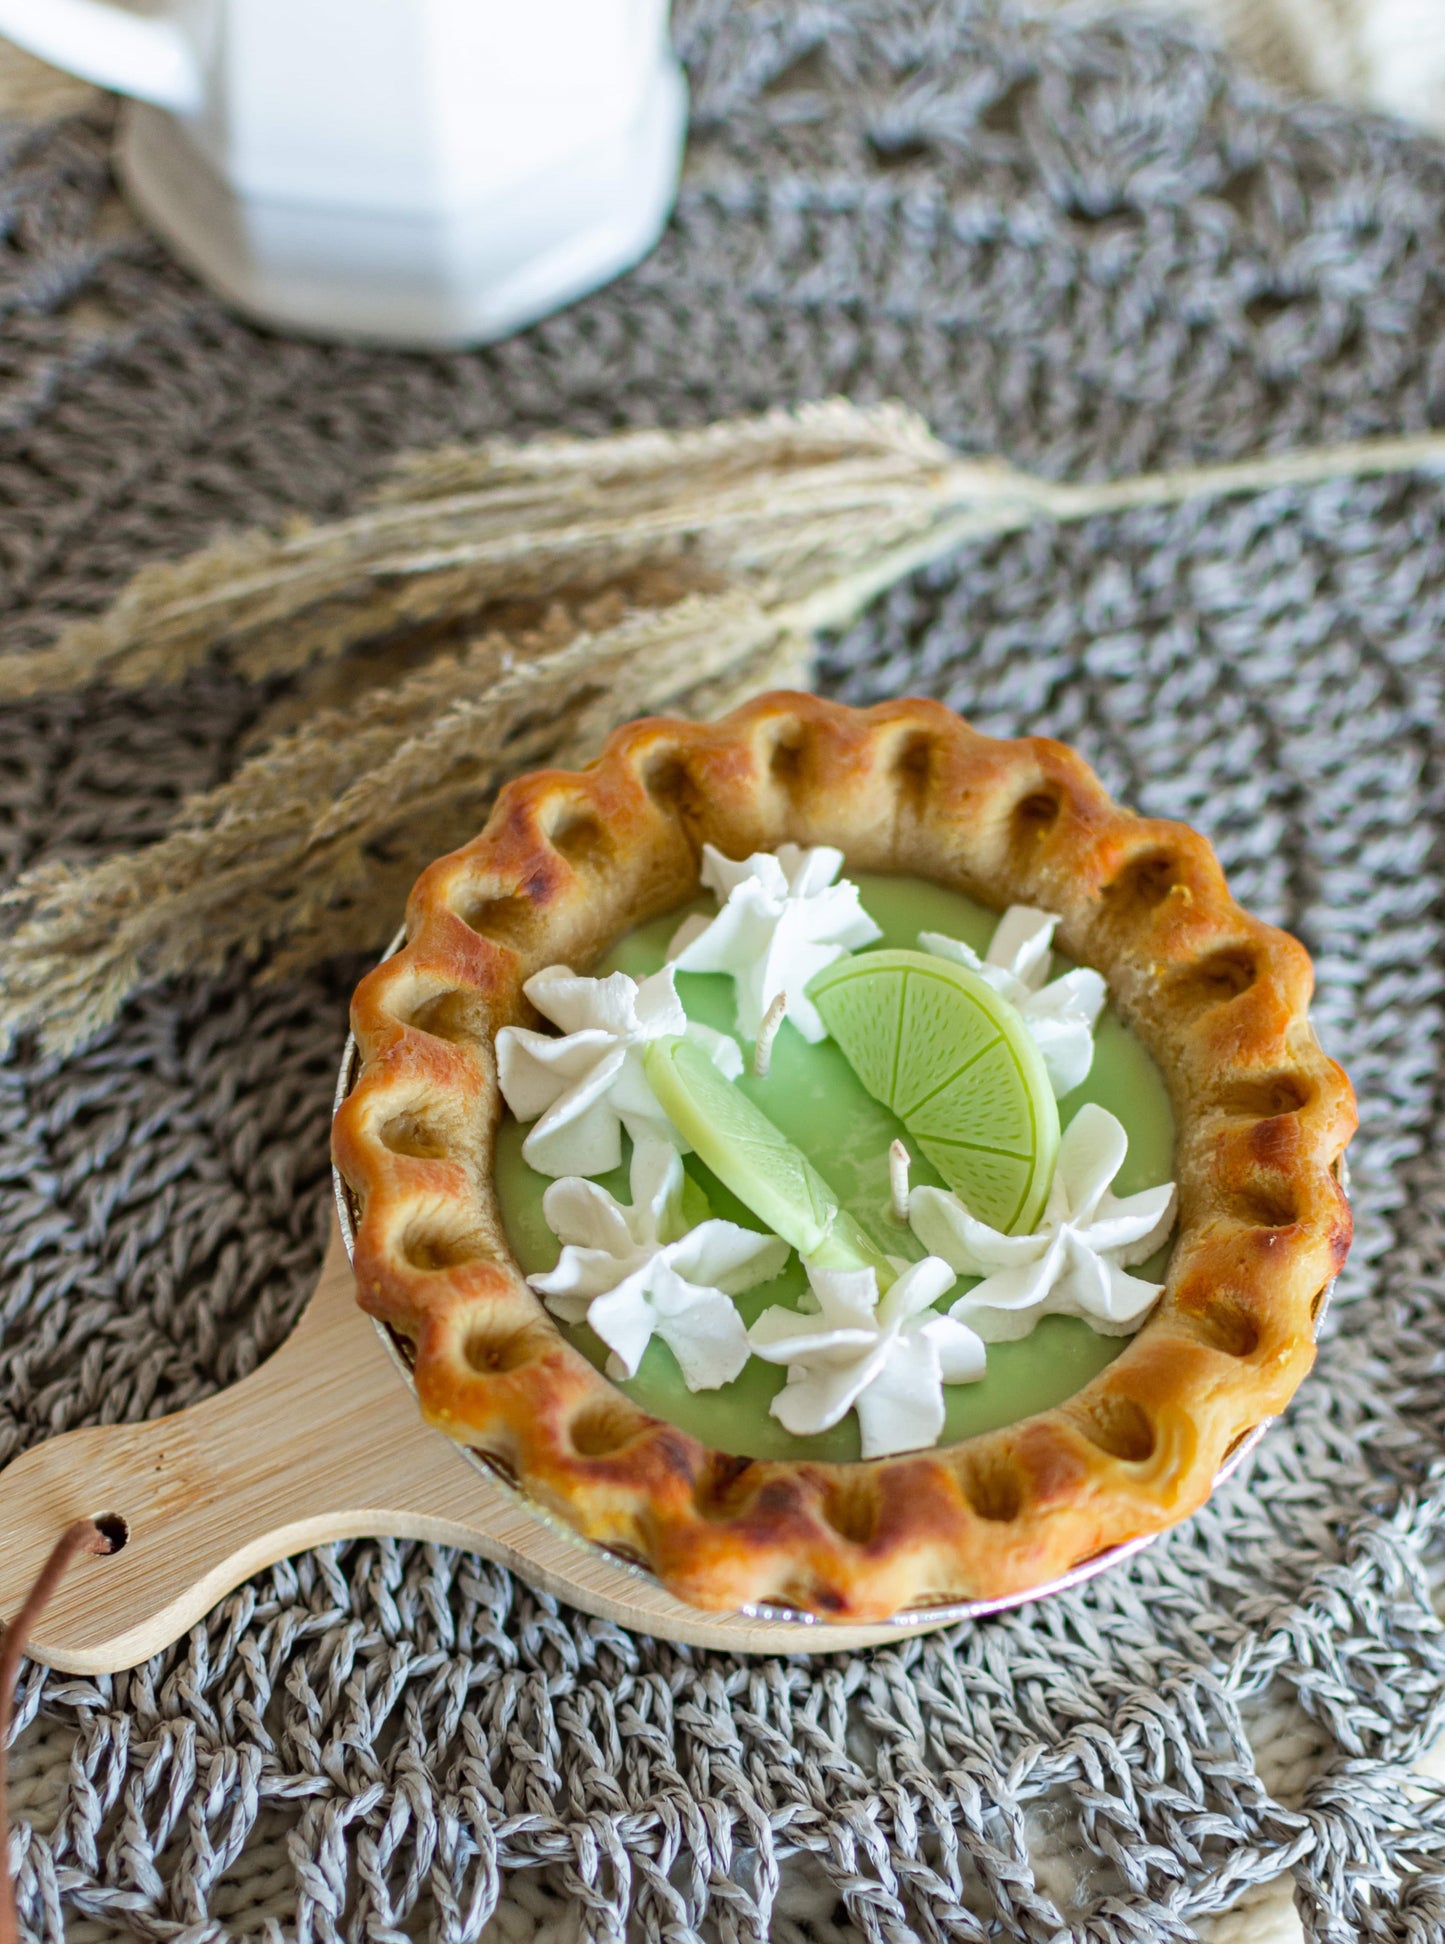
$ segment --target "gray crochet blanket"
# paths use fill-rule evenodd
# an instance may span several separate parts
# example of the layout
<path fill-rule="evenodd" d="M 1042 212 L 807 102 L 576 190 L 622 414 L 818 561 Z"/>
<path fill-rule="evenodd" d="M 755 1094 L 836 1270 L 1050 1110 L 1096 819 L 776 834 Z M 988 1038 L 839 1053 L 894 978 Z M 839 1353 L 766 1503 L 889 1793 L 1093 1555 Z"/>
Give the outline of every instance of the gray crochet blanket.
<path fill-rule="evenodd" d="M 1137 514 L 983 543 L 898 589 L 824 655 L 823 686 L 851 702 L 921 689 L 1001 733 L 1043 729 L 1077 744 L 1125 799 L 1208 832 L 1246 903 L 1301 935 L 1319 963 L 1318 1027 L 1362 1096 L 1354 1169 L 1360 1234 L 1315 1376 L 1249 1468 L 1186 1528 L 1080 1594 L 871 1655 L 746 1663 L 639 1639 L 561 1608 L 472 1557 L 416 1544 L 354 1543 L 292 1561 L 242 1587 L 168 1654 L 113 1680 L 26 1673 L 18 1750 L 61 1749 L 49 1789 L 24 1791 L 14 1849 L 26 1921 L 38 1937 L 471 1939 L 493 1931 L 690 1940 L 1186 1939 L 1246 1889 L 1292 1869 L 1304 1917 L 1321 1938 L 1427 1940 L 1445 1934 L 1443 1792 L 1407 1769 L 1445 1723 L 1445 1649 L 1431 1594 L 1445 1530 L 1441 1083 L 1445 493 L 1419 476 Z M 831 392 L 904 398 L 958 445 L 1081 476 L 1424 425 L 1445 413 L 1445 152 L 1422 137 L 1324 105 L 1282 105 L 1177 27 L 1021 20 L 917 0 L 693 0 L 678 24 L 695 91 L 695 141 L 677 216 L 658 253 L 625 281 L 494 350 L 432 358 L 294 344 L 240 325 L 109 209 L 108 107 L 0 135 L 0 644 L 39 643 L 108 599 L 139 562 L 182 552 L 230 526 L 343 510 L 398 447 L 502 431 L 693 420 Z M 73 1425 L 171 1411 L 242 1375 L 282 1339 L 316 1275 L 327 1219 L 327 1114 L 352 965 L 264 989 L 243 972 L 146 996 L 98 1046 L 61 1064 L 22 1053 L 0 1073 L 0 1459 Z M 40 700 L 0 720 L 0 864 L 94 854 L 158 834 L 178 794 L 222 776 L 265 697 L 212 675 L 172 692 Z M 1289 1726 L 1287 1764 L 1256 1751 L 1262 1720 Z"/>

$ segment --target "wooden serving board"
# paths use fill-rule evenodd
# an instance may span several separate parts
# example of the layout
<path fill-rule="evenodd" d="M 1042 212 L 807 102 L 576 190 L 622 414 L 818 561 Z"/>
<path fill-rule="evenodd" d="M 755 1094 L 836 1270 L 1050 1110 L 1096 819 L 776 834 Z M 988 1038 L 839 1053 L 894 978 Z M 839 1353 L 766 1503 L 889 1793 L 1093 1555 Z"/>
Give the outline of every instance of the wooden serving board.
<path fill-rule="evenodd" d="M 335 1229 L 316 1289 L 292 1335 L 264 1365 L 233 1388 L 169 1417 L 140 1424 L 80 1429 L 33 1448 L 0 1473 L 0 1620 L 15 1613 L 63 1527 L 80 1517 L 123 1519 L 128 1537 L 119 1553 L 76 1560 L 37 1627 L 29 1652 L 47 1665 L 79 1673 L 109 1672 L 135 1665 L 167 1646 L 251 1573 L 322 1542 L 365 1536 L 419 1538 L 471 1548 L 576 1607 L 639 1631 L 711 1648 L 761 1653 L 830 1652 L 893 1640 L 954 1617 L 946 1612 L 904 1625 L 816 1625 L 700 1612 L 539 1516 L 420 1417 L 418 1406 L 374 1324 L 356 1305 L 351 1272 L 339 1231 Z"/>

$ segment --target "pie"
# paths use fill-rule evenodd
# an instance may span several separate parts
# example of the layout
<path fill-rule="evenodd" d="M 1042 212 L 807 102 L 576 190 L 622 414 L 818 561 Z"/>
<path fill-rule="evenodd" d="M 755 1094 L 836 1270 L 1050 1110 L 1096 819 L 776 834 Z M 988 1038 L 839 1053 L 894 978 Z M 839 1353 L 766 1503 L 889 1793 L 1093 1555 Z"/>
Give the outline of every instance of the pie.
<path fill-rule="evenodd" d="M 408 901 L 406 945 L 361 981 L 352 1008 L 360 1071 L 335 1120 L 334 1155 L 359 1211 L 354 1260 L 359 1303 L 405 1340 L 426 1419 L 493 1462 L 532 1501 L 702 1609 L 781 1606 L 829 1620 L 872 1621 L 943 1602 L 1011 1596 L 1046 1584 L 1105 1550 L 1169 1526 L 1202 1505 L 1230 1451 L 1287 1402 L 1313 1363 L 1313 1323 L 1352 1238 L 1340 1162 L 1356 1121 L 1351 1087 L 1310 1028 L 1311 964 L 1302 945 L 1238 908 L 1208 842 L 1184 825 L 1141 818 L 1113 804 L 1081 757 L 1050 739 L 991 740 L 933 701 L 906 699 L 856 711 L 806 694 L 771 694 L 710 725 L 651 719 L 622 727 L 585 771 L 531 773 L 505 788 L 479 837 L 425 871 Z M 1117 1036 L 1135 1043 L 1172 1120 L 1173 1241 L 1143 1324 L 1102 1344 L 1076 1387 L 1009 1422 L 870 1458 L 768 1427 L 708 1441 L 587 1350 L 563 1298 L 539 1294 L 518 1259 L 516 1202 L 507 1185 L 521 1130 L 504 1110 L 498 1052 L 537 1043 L 536 975 L 566 966 L 578 987 L 625 942 L 697 908 L 704 862 L 804 856 L 835 846 L 849 876 L 881 899 L 903 880 L 977 909 L 1056 914 L 1056 946 L 1104 980 Z M 552 1174 L 584 1152 L 610 1168 L 608 1116 L 570 1122 Z M 792 1319 L 746 1332 L 759 1356 L 816 1319 L 816 1295 Z M 1043 1325 L 1022 1340 L 986 1346 L 1025 1374 Z M 915 1162 L 974 1156 L 948 1126 Z M 791 1406 L 815 1394 L 791 1367 L 766 1379 Z M 978 981 L 931 965 L 950 1005 Z M 844 968 L 881 975 L 890 956 L 866 946 Z M 1073 1316 L 1049 1320 L 1054 1338 L 1094 1342 Z M 725 1106 L 738 1090 L 723 1073 L 705 1083 Z M 971 1217 L 947 1187 L 931 1205 Z M 726 1319 L 714 1304 L 697 1337 Z M 727 1424 L 707 1400 L 700 1423 Z M 891 954 L 914 977 L 916 952 Z M 958 1096 L 980 1113 L 978 1086 Z"/>

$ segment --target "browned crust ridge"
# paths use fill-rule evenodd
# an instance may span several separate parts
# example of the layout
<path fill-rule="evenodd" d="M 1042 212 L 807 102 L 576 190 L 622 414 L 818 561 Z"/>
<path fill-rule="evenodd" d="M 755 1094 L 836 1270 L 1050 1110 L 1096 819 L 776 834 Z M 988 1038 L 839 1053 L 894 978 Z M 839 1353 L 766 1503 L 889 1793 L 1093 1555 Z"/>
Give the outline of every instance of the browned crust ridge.
<path fill-rule="evenodd" d="M 1081 757 L 1051 739 L 988 739 L 937 702 L 909 698 L 858 711 L 805 694 L 776 693 L 707 725 L 652 718 L 621 728 L 586 770 L 529 774 L 504 789 L 481 835 L 422 874 L 408 904 L 406 946 L 361 981 L 352 1006 L 360 1076 L 335 1119 L 334 1157 L 361 1210 L 354 1260 L 360 1304 L 410 1339 L 423 1414 L 447 1434 L 493 1457 L 539 1503 L 593 1541 L 646 1564 L 678 1598 L 708 1610 L 769 1601 L 837 1620 L 870 1621 L 941 1600 L 1000 1597 L 1043 1585 L 1102 1550 L 1171 1525 L 1201 1505 L 1230 1449 L 1289 1399 L 1313 1363 L 1313 1319 L 1352 1239 L 1337 1164 L 1356 1123 L 1352 1090 L 1309 1026 L 1312 968 L 1303 946 L 1236 905 L 1209 843 L 1185 825 L 1142 818 L 1115 805 Z M 736 858 L 789 841 L 840 846 L 850 868 L 931 878 L 997 909 L 1019 901 L 1060 913 L 1060 948 L 1105 975 L 1115 1005 L 1158 1063 L 1174 1105 L 1180 1220 L 1161 1303 L 1113 1363 L 1061 1407 L 949 1447 L 853 1464 L 744 1460 L 712 1450 L 632 1403 L 570 1345 L 523 1278 L 504 1237 L 491 1172 L 500 1105 L 492 1042 L 502 1024 L 536 1021 L 521 987 L 544 964 L 588 965 L 623 931 L 694 897 L 702 841 Z"/>

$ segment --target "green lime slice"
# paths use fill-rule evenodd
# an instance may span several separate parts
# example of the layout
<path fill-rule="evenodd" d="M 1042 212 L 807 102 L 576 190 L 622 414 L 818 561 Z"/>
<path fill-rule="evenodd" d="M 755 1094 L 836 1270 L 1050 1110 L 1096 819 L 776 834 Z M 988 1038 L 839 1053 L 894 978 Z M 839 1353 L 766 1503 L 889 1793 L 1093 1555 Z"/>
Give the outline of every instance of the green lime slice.
<path fill-rule="evenodd" d="M 881 950 L 842 959 L 813 979 L 807 990 L 830 1033 L 869 1093 L 897 1114 L 941 1176 L 977 1217 L 1001 1232 L 1026 1232 L 1034 1227 L 1047 1198 L 1059 1141 L 1058 1110 L 1042 1059 L 1018 1012 L 982 979 L 962 966 L 911 950 Z"/>
<path fill-rule="evenodd" d="M 802 1256 L 836 1269 L 874 1268 L 882 1290 L 897 1278 L 886 1256 L 874 1246 L 856 1221 L 839 1207 L 839 1199 L 802 1153 L 755 1104 L 719 1072 L 706 1053 L 688 1038 L 668 1036 L 648 1045 L 644 1063 L 649 1083 L 663 1109 L 706 1166 L 770 1230 L 788 1242 Z"/>

